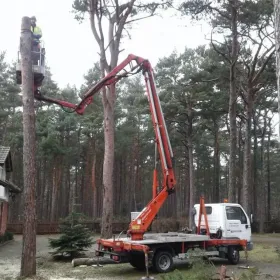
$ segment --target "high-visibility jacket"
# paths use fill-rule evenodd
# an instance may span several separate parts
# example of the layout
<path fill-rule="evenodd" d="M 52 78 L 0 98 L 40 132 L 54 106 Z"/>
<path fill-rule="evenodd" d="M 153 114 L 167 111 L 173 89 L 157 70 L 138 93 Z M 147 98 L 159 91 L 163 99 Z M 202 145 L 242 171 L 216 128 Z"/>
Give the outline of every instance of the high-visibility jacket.
<path fill-rule="evenodd" d="M 36 27 L 31 26 L 31 30 L 33 34 L 33 36 L 32 36 L 34 41 L 39 43 L 40 42 L 39 40 L 42 36 L 42 32 L 40 28 L 41 27 L 35 26 Z"/>

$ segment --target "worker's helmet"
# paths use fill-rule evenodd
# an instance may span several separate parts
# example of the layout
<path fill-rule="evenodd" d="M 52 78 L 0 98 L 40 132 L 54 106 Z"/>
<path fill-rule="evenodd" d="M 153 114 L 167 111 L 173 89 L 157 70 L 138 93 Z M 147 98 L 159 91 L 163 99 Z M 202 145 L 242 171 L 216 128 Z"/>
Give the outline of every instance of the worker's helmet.
<path fill-rule="evenodd" d="M 34 16 L 33 16 L 29 19 L 36 21 L 36 17 Z"/>

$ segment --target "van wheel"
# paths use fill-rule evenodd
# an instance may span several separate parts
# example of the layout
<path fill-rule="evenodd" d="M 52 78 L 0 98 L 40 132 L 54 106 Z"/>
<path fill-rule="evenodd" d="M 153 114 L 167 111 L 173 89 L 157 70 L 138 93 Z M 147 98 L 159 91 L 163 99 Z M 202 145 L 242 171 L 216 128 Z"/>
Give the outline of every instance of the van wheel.
<path fill-rule="evenodd" d="M 156 253 L 153 260 L 153 266 L 156 271 L 160 273 L 165 273 L 171 271 L 173 268 L 174 264 L 172 255 L 167 251 L 160 251 Z"/>
<path fill-rule="evenodd" d="M 231 264 L 235 265 L 239 263 L 240 256 L 239 251 L 236 247 L 232 246 L 229 246 L 228 249 L 228 259 Z"/>

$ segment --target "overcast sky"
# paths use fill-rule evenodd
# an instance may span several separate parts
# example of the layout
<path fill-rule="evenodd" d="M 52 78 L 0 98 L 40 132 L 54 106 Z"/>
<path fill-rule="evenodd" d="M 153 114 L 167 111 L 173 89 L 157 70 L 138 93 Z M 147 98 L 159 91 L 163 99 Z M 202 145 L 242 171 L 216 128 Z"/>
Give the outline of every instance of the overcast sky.
<path fill-rule="evenodd" d="M 37 24 L 41 27 L 43 34 L 42 40 L 45 42 L 47 63 L 51 70 L 54 79 L 61 88 L 69 84 L 79 86 L 83 81 L 83 76 L 87 71 L 98 59 L 98 48 L 90 28 L 90 24 L 87 20 L 81 24 L 76 21 L 72 12 L 72 6 L 73 0 L 16 0 L 10 1 L 4 0 L 0 0 L 1 5 L 0 14 L 0 29 L 2 38 L 0 46 L 0 51 L 6 51 L 8 61 L 15 61 L 17 57 L 17 53 L 19 44 L 21 20 L 23 16 L 30 16 L 35 15 L 37 18 Z M 126 39 L 122 46 L 125 50 L 121 54 L 119 62 L 130 53 L 141 56 L 150 60 L 154 67 L 160 57 L 166 56 L 170 55 L 172 51 L 176 49 L 180 52 L 184 50 L 185 46 L 192 47 L 205 43 L 205 35 L 208 29 L 197 24 L 195 25 L 191 24 L 186 18 L 179 19 L 171 14 L 175 13 L 169 11 L 163 18 L 157 17 L 146 19 L 135 24 L 131 32 L 132 40 Z"/>

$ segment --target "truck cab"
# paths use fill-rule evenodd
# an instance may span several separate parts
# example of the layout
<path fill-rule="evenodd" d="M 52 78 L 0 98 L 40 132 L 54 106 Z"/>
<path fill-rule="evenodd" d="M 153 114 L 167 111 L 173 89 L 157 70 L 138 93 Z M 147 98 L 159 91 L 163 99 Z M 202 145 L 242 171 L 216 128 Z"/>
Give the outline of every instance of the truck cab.
<path fill-rule="evenodd" d="M 247 240 L 247 250 L 252 250 L 253 246 L 251 232 L 251 222 L 247 214 L 243 208 L 240 204 L 232 203 L 212 203 L 208 204 L 205 204 L 205 208 L 207 216 L 208 224 L 211 238 L 224 239 L 243 239 Z M 197 229 L 199 216 L 200 204 L 194 204 L 194 223 Z M 205 222 L 204 215 L 202 215 L 201 220 L 201 232 L 198 234 L 206 234 L 206 226 Z"/>

